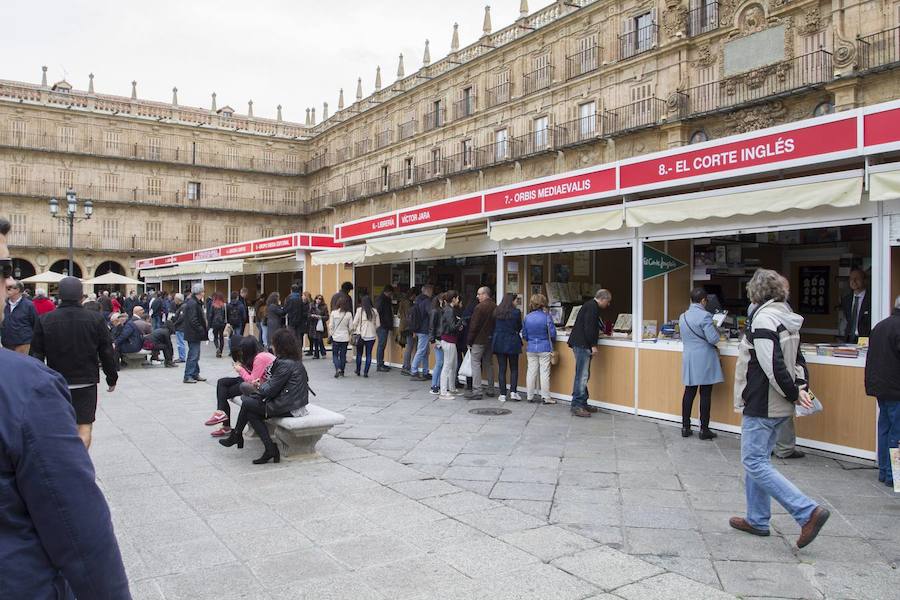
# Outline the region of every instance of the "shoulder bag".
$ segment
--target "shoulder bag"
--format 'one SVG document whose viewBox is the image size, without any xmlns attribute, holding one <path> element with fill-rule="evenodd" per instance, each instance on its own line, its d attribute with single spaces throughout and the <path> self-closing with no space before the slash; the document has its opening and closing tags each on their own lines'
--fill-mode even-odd
<svg viewBox="0 0 900 600">
<path fill-rule="evenodd" d="M 559 353 L 553 347 L 553 341 L 551 333 L 550 324 L 550 318 L 551 317 L 547 316 L 546 325 L 548 336 L 548 340 L 551 345 L 550 359 L 551 365 L 557 365 L 559 361 Z"/>
</svg>

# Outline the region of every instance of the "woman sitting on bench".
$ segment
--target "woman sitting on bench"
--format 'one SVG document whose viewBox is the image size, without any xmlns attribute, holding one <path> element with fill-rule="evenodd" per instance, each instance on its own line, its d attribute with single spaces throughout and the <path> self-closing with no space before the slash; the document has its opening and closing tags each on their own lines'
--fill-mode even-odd
<svg viewBox="0 0 900 600">
<path fill-rule="evenodd" d="M 252 336 L 235 336 L 230 338 L 231 356 L 234 362 L 233 367 L 237 376 L 220 378 L 217 382 L 216 392 L 217 400 L 217 409 L 205 423 L 208 427 L 223 424 L 220 428 L 213 430 L 210 435 L 215 438 L 224 437 L 231 433 L 230 410 L 230 399 L 241 395 L 241 383 L 247 383 L 264 382 L 267 376 L 267 369 L 275 361 L 275 356 L 263 351 L 257 339 Z"/>
<path fill-rule="evenodd" d="M 265 420 L 280 417 L 297 417 L 305 415 L 309 397 L 308 374 L 302 362 L 300 345 L 292 330 L 283 328 L 278 330 L 272 337 L 271 341 L 276 358 L 268 370 L 269 375 L 264 383 L 242 384 L 242 403 L 235 427 L 228 438 L 219 440 L 220 444 L 227 447 L 235 445 L 242 449 L 244 440 L 241 433 L 248 422 L 264 443 L 265 450 L 262 456 L 252 462 L 256 464 L 264 464 L 273 458 L 276 463 L 280 462 L 280 453 L 277 445 L 272 441 Z"/>
</svg>

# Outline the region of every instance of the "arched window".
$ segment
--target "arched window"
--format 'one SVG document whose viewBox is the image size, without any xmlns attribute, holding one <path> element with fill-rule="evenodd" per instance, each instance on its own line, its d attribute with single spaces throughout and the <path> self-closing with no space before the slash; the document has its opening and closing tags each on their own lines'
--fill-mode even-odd
<svg viewBox="0 0 900 600">
<path fill-rule="evenodd" d="M 707 134 L 703 129 L 695 131 L 690 137 L 689 142 L 691 144 L 701 143 L 710 140 Z"/>
<path fill-rule="evenodd" d="M 61 273 L 67 275 L 71 275 L 68 272 L 68 260 L 59 260 L 50 265 L 50 270 L 57 273 Z M 72 275 L 78 278 L 83 278 L 83 273 L 81 267 L 77 263 L 73 263 L 74 266 Z"/>
<path fill-rule="evenodd" d="M 834 113 L 834 104 L 830 100 L 821 102 L 816 106 L 813 112 L 813 116 L 816 117 Z"/>
<path fill-rule="evenodd" d="M 119 263 L 115 261 L 104 261 L 97 266 L 94 276 L 97 277 L 109 273 L 113 273 L 121 275 L 126 275 L 125 268 Z"/>
</svg>

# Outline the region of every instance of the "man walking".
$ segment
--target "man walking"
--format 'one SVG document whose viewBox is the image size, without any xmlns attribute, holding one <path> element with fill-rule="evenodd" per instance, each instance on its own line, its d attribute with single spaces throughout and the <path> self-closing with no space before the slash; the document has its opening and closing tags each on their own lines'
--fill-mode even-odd
<svg viewBox="0 0 900 600">
<path fill-rule="evenodd" d="M 377 366 L 376 370 L 380 372 L 389 372 L 390 368 L 386 366 L 384 361 L 385 351 L 389 333 L 393 328 L 393 323 L 394 319 L 392 305 L 393 286 L 389 285 L 385 285 L 381 295 L 376 299 L 374 306 L 379 316 L 379 325 L 376 331 L 378 341 L 376 355 Z"/>
<path fill-rule="evenodd" d="M 878 403 L 878 430 L 877 453 L 879 472 L 879 481 L 892 488 L 894 483 L 889 452 L 890 448 L 897 448 L 900 441 L 900 295 L 895 300 L 891 316 L 877 324 L 871 332 L 865 370 L 866 393 L 876 398 Z"/>
<path fill-rule="evenodd" d="M 591 413 L 596 413 L 598 408 L 588 405 L 588 383 L 590 376 L 592 358 L 598 351 L 599 338 L 601 321 L 600 310 L 608 308 L 612 300 L 612 294 L 607 289 L 601 289 L 596 292 L 594 299 L 585 302 L 578 313 L 568 343 L 573 351 L 575 359 L 575 373 L 571 405 L 571 411 L 574 416 L 581 417 L 591 417 Z"/>
<path fill-rule="evenodd" d="M 41 361 L 46 361 L 48 366 L 62 375 L 66 380 L 75 414 L 78 433 L 86 448 L 90 448 L 93 423 L 95 419 L 98 395 L 98 368 L 103 368 L 109 393 L 115 389 L 118 377 L 115 354 L 109 332 L 103 317 L 100 313 L 86 310 L 79 304 L 82 294 L 82 282 L 75 277 L 66 277 L 59 282 L 60 307 L 45 316 L 36 323 L 31 349 L 31 355 Z"/>
<path fill-rule="evenodd" d="M 287 320 L 287 326 L 294 331 L 296 337 L 302 349 L 303 335 L 306 333 L 308 325 L 308 306 L 304 303 L 300 293 L 300 286 L 296 284 L 291 286 L 291 292 L 288 296 L 285 302 L 284 307 Z"/>
<path fill-rule="evenodd" d="M 4 507 L 0 525 L 0 578 L 4 598 L 51 598 L 69 600 L 77 598 L 131 599 L 128 583 L 106 500 L 96 484 L 96 476 L 87 450 L 77 434 L 66 384 L 62 376 L 36 361 L 13 353 L 0 351 L 0 506 Z M 0 218 L 0 304 L 5 302 L 13 266 L 6 243 L 11 224 Z"/>
<path fill-rule="evenodd" d="M 178 356 L 176 363 L 184 363 L 186 359 L 187 345 L 185 341 L 183 316 L 182 314 L 184 306 L 184 296 L 180 293 L 173 294 L 173 310 L 171 319 L 174 325 Z"/>
<path fill-rule="evenodd" d="M 0 341 L 4 348 L 24 354 L 29 353 L 34 328 L 38 318 L 37 313 L 31 300 L 24 296 L 24 286 L 21 282 L 9 279 L 4 291 L 7 297 L 3 313 L 4 317 L 0 330 Z"/>
<path fill-rule="evenodd" d="M 421 381 L 431 380 L 426 375 L 428 368 L 428 351 L 430 340 L 430 313 L 432 304 L 433 288 L 432 284 L 426 284 L 421 288 L 421 292 L 416 299 L 412 308 L 411 321 L 411 327 L 417 338 L 417 349 L 411 365 L 412 380 Z"/>
<path fill-rule="evenodd" d="M 202 283 L 195 283 L 191 289 L 191 295 L 185 300 L 182 315 L 185 341 L 186 339 L 188 346 L 183 382 L 191 384 L 207 380 L 200 376 L 199 360 L 203 341 L 208 341 L 208 329 L 204 307 L 204 288 Z"/>
<path fill-rule="evenodd" d="M 467 342 L 470 347 L 473 383 L 473 388 L 464 395 L 467 399 L 480 399 L 485 395 L 492 398 L 496 395 L 494 387 L 494 371 L 492 361 L 492 338 L 495 322 L 494 313 L 497 307 L 491 295 L 491 290 L 487 287 L 480 287 L 477 292 L 478 303 L 475 308 L 468 326 Z M 486 367 L 488 388 L 483 388 L 482 371 Z"/>
</svg>

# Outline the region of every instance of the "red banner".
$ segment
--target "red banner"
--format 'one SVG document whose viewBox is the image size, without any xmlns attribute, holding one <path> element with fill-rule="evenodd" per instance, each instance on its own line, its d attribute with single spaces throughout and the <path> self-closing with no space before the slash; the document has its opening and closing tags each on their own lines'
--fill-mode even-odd
<svg viewBox="0 0 900 600">
<path fill-rule="evenodd" d="M 864 115 L 864 146 L 870 146 L 895 142 L 900 142 L 900 108 Z"/>
<path fill-rule="evenodd" d="M 620 165 L 619 172 L 620 189 L 674 181 L 680 179 L 718 173 L 852 149 L 857 145 L 856 118 L 849 118 L 798 129 L 709 147 L 698 150 L 683 152 L 632 163 Z"/>
<path fill-rule="evenodd" d="M 286 236 L 255 242 L 252 245 L 254 252 L 266 251 L 271 250 L 292 248 L 295 246 L 293 234 Z"/>
<path fill-rule="evenodd" d="M 397 229 L 397 219 L 395 214 L 387 215 L 377 216 L 373 218 L 358 222 L 339 226 L 337 229 L 337 238 L 342 240 L 374 233 Z"/>
<path fill-rule="evenodd" d="M 311 235 L 307 246 L 314 248 L 334 248 L 341 247 L 344 245 L 337 242 L 335 242 L 332 236 L 322 235 Z"/>
<path fill-rule="evenodd" d="M 615 190 L 615 169 L 611 167 L 593 172 L 523 186 L 486 194 L 484 198 L 484 208 L 486 213 L 512 209 L 519 207 L 537 205 Z"/>
<path fill-rule="evenodd" d="M 450 220 L 467 216 L 476 215 L 481 212 L 481 195 L 472 197 L 399 212 L 399 229 Z"/>
</svg>

